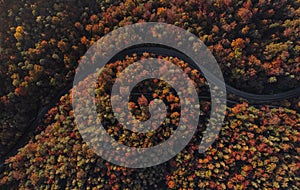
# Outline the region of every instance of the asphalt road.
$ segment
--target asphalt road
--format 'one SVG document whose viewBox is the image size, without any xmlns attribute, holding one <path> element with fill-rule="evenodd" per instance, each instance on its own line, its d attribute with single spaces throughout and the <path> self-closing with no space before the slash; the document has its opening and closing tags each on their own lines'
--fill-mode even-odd
<svg viewBox="0 0 300 190">
<path fill-rule="evenodd" d="M 176 57 L 188 63 L 189 63 L 190 67 L 198 69 L 200 73 L 202 73 L 196 64 L 187 56 L 181 52 L 177 50 L 164 46 L 158 46 L 153 44 L 144 45 L 131 47 L 122 51 L 113 57 L 109 62 L 112 62 L 123 59 L 128 55 L 132 55 L 134 53 L 140 55 L 146 52 L 153 53 L 157 55 L 168 56 Z M 276 94 L 266 95 L 261 95 L 245 92 L 235 88 L 226 84 L 226 93 L 231 94 L 244 99 L 250 104 L 254 105 L 258 105 L 270 103 L 287 99 L 293 98 L 300 97 L 300 87 L 284 92 Z M 40 110 L 35 118 L 31 122 L 28 127 L 27 131 L 34 131 L 43 118 L 46 113 L 59 102 L 61 96 L 65 95 L 71 90 L 73 86 L 73 82 L 69 84 L 56 95 L 49 104 L 42 108 Z M 17 150 L 25 144 L 27 140 L 27 133 L 24 134 L 15 146 L 4 156 L 0 160 L 0 169 L 4 165 L 4 161 L 9 157 L 16 154 Z M 236 100 L 232 100 L 228 99 L 227 102 L 229 104 L 236 104 L 241 102 Z M 214 78 L 213 81 L 215 84 L 219 84 L 222 82 L 218 78 Z M 198 98 L 210 99 L 210 97 L 202 96 Z M 79 77 L 83 80 L 87 75 Z"/>
</svg>

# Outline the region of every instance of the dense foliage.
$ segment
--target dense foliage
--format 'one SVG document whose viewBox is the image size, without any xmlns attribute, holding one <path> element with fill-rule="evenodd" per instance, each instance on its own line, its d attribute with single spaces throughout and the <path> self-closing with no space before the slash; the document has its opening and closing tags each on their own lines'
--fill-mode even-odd
<svg viewBox="0 0 300 190">
<path fill-rule="evenodd" d="M 56 188 L 79 189 L 83 187 L 89 189 L 157 189 L 167 187 L 171 189 L 186 189 L 190 188 L 213 189 L 255 189 L 259 188 L 272 189 L 288 188 L 295 189 L 300 185 L 299 172 L 299 163 L 300 115 L 294 111 L 286 109 L 272 109 L 265 107 L 257 109 L 246 104 L 240 104 L 228 109 L 225 123 L 218 139 L 204 155 L 197 155 L 197 144 L 192 143 L 179 154 L 168 162 L 157 166 L 145 169 L 129 169 L 111 164 L 97 156 L 82 140 L 79 133 L 74 124 L 72 108 L 70 104 L 70 95 L 66 95 L 61 98 L 60 104 L 50 111 L 54 120 L 46 129 L 36 136 L 14 156 L 9 158 L 6 162 L 7 166 L 0 176 L 0 183 L 3 187 L 18 188 L 29 188 L 40 187 L 44 189 Z"/>
<path fill-rule="evenodd" d="M 114 29 L 131 23 L 154 21 L 170 23 L 183 28 L 198 36 L 211 50 L 221 67 L 227 83 L 245 91 L 268 94 L 285 91 L 299 86 L 300 74 L 300 44 L 299 40 L 300 28 L 300 0 L 277 0 L 273 1 L 263 0 L 215 0 L 211 1 L 201 0 L 149 0 L 86 1 L 76 0 L 60 1 L 30 0 L 12 1 L 2 0 L 0 6 L 0 81 L 0 157 L 4 157 L 28 130 L 38 111 L 50 102 L 60 90 L 72 81 L 79 59 L 94 42 Z M 299 114 L 296 110 L 300 110 L 300 98 L 277 103 L 290 109 L 271 109 L 266 106 L 255 108 L 243 103 L 229 108 L 224 126 L 220 137 L 210 150 L 200 158 L 193 147 L 193 143 L 175 158 L 159 166 L 142 170 L 132 170 L 112 165 L 98 158 L 82 141 L 73 121 L 72 109 L 70 103 L 71 94 L 67 94 L 45 117 L 39 130 L 29 143 L 14 156 L 8 159 L 1 174 L 1 184 L 5 187 L 33 188 L 33 186 L 79 188 L 89 186 L 99 188 L 140 188 L 146 185 L 150 187 L 165 185 L 171 188 L 236 188 L 295 188 L 299 185 Z M 198 73 L 193 79 L 202 85 L 204 79 Z M 202 106 L 204 117 L 209 109 L 209 101 Z M 175 96 L 170 97 L 157 93 L 160 97 L 175 100 Z M 143 104 L 146 100 L 140 97 L 138 104 Z M 202 135 L 200 130 L 196 142 Z M 121 64 L 128 65 L 128 61 Z M 116 131 L 107 129 L 112 133 Z"/>
</svg>

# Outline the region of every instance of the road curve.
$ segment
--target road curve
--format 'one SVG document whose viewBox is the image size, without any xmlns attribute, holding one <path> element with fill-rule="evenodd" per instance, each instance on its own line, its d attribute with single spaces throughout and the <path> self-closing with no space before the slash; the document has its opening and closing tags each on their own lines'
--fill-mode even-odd
<svg viewBox="0 0 300 190">
<path fill-rule="evenodd" d="M 158 45 L 154 44 L 142 44 L 142 45 L 130 47 L 120 52 L 112 58 L 109 62 L 112 62 L 123 59 L 128 55 L 136 54 L 140 55 L 146 52 L 153 53 L 157 55 L 168 56 L 176 57 L 190 64 L 190 67 L 197 69 L 201 73 L 201 71 L 193 61 L 186 55 L 178 50 L 165 46 Z M 300 95 L 300 87 L 284 92 L 276 94 L 266 95 L 261 95 L 245 92 L 237 89 L 233 87 L 226 84 L 226 89 L 227 93 L 232 94 L 236 96 L 247 100 L 250 104 L 255 105 L 259 105 L 263 103 L 273 103 L 271 102 L 282 100 L 299 97 Z M 36 117 L 31 121 L 27 130 L 32 132 L 36 128 L 41 121 L 45 114 L 59 101 L 61 96 L 68 93 L 73 87 L 73 83 L 74 82 L 70 83 L 55 96 L 49 104 L 40 109 Z M 17 150 L 25 144 L 27 140 L 27 133 L 24 133 L 16 145 L 4 156 L 0 160 L 0 168 L 2 168 L 6 159 L 11 156 L 16 154 Z M 233 100 L 227 100 L 227 103 L 232 104 L 240 103 L 239 101 Z M 213 82 L 216 84 L 220 84 L 222 82 L 215 78 Z M 199 98 L 209 99 L 209 97 L 204 96 Z M 87 75 L 85 76 L 80 76 L 80 79 L 84 79 Z"/>
</svg>

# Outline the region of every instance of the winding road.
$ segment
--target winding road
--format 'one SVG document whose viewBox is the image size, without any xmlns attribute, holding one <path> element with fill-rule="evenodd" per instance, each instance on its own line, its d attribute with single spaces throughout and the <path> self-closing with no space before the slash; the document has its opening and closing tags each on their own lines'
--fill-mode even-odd
<svg viewBox="0 0 300 190">
<path fill-rule="evenodd" d="M 142 44 L 142 45 L 130 47 L 122 51 L 113 57 L 109 62 L 112 62 L 123 59 L 128 55 L 132 55 L 134 53 L 140 55 L 146 52 L 153 53 L 157 55 L 168 56 L 176 57 L 190 64 L 190 67 L 195 68 L 200 72 L 200 70 L 194 62 L 186 55 L 178 50 L 165 46 L 158 45 L 154 44 Z M 226 84 L 226 90 L 228 94 L 232 94 L 236 96 L 244 99 L 253 105 L 259 105 L 263 103 L 271 103 L 277 101 L 293 98 L 300 97 L 300 87 L 284 92 L 276 94 L 266 95 L 262 95 L 254 94 L 242 91 Z M 44 107 L 40 109 L 37 115 L 31 122 L 27 130 L 30 131 L 34 131 L 41 121 L 46 113 L 60 100 L 61 96 L 65 95 L 71 90 L 73 86 L 73 82 L 69 84 L 56 95 L 49 104 Z M 27 140 L 27 133 L 24 133 L 16 145 L 4 156 L 0 160 L 0 168 L 4 169 L 3 168 L 5 160 L 9 157 L 16 154 L 17 150 L 25 144 Z M 227 100 L 227 103 L 232 104 L 242 103 L 235 100 Z M 220 84 L 222 82 L 216 78 L 212 81 L 216 84 Z M 198 98 L 210 99 L 210 97 L 205 96 L 201 96 Z M 79 77 L 83 80 L 87 75 Z"/>
</svg>

